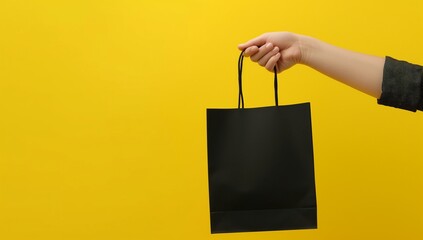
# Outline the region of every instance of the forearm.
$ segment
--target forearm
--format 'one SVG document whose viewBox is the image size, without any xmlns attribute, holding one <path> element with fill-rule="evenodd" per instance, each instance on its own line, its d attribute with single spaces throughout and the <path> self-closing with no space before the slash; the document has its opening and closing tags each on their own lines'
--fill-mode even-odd
<svg viewBox="0 0 423 240">
<path fill-rule="evenodd" d="M 301 63 L 311 67 L 316 70 L 328 76 L 376 98 L 381 96 L 382 89 L 383 71 L 385 60 L 385 58 L 358 53 L 340 48 L 326 43 L 316 39 L 305 36 L 301 36 L 300 38 L 303 55 L 301 61 Z"/>
</svg>

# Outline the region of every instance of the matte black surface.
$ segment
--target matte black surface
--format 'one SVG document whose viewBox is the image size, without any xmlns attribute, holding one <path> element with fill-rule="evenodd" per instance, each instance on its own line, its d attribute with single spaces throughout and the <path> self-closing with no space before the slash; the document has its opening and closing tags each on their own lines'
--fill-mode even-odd
<svg viewBox="0 0 423 240">
<path fill-rule="evenodd" d="M 230 232 L 317 228 L 316 197 L 315 188 L 310 103 L 303 103 L 294 105 L 245 109 L 207 109 L 208 162 L 209 180 L 209 192 L 211 219 L 211 233 Z"/>
</svg>

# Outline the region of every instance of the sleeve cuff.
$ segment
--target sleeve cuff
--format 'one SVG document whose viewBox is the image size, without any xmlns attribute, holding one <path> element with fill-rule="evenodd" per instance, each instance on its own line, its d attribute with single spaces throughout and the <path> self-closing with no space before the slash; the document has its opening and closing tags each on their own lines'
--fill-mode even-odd
<svg viewBox="0 0 423 240">
<path fill-rule="evenodd" d="M 412 64 L 404 61 L 400 61 L 387 56 L 385 59 L 385 63 L 383 73 L 382 92 L 381 97 L 377 100 L 378 104 L 399 108 L 415 112 L 417 110 L 423 109 L 422 92 L 422 83 L 423 67 L 421 66 Z"/>
</svg>

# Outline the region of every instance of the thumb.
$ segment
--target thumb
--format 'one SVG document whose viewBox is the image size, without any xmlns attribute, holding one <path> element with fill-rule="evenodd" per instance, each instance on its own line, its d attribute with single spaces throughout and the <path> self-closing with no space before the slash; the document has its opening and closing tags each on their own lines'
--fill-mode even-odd
<svg viewBox="0 0 423 240">
<path fill-rule="evenodd" d="M 254 46 L 260 47 L 266 43 L 266 37 L 263 35 L 260 36 L 255 38 L 254 38 L 244 43 L 238 45 L 239 50 L 243 50 L 249 47 Z"/>
</svg>

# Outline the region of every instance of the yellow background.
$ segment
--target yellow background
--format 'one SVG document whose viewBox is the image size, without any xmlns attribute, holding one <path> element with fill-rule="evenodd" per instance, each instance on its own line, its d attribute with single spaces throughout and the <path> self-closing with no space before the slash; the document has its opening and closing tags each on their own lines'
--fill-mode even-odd
<svg viewBox="0 0 423 240">
<path fill-rule="evenodd" d="M 280 75 L 280 101 L 285 104 L 311 101 L 318 208 L 318 230 L 260 232 L 210 235 L 207 178 L 206 108 L 234 108 L 237 100 L 236 63 L 238 55 L 237 44 L 268 31 L 290 31 L 313 36 L 341 47 L 380 56 L 388 55 L 423 65 L 423 2 L 419 0 L 388 1 L 384 0 L 361 0 L 349 1 L 329 0 L 279 1 L 178 0 L 61 1 L 31 0 L 21 1 L 1 0 L 0 8 L 0 239 L 211 239 L 216 240 L 293 239 L 423 239 L 423 115 L 377 105 L 375 99 L 328 78 L 304 66 L 298 66 Z M 248 60 L 244 63 L 246 107 L 273 105 L 271 74 Z"/>
</svg>

